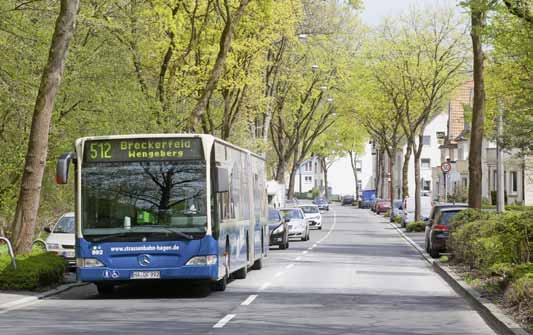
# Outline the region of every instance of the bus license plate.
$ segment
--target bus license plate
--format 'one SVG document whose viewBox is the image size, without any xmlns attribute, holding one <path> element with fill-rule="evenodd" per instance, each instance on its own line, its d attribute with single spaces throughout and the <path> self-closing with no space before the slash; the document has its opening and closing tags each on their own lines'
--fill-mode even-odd
<svg viewBox="0 0 533 335">
<path fill-rule="evenodd" d="M 160 279 L 160 271 L 133 271 L 131 274 L 130 279 Z"/>
</svg>

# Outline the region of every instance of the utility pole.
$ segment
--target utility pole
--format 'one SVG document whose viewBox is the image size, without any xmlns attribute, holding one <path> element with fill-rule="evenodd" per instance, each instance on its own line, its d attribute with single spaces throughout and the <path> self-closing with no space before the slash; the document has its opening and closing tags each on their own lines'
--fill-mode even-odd
<svg viewBox="0 0 533 335">
<path fill-rule="evenodd" d="M 498 213 L 503 213 L 505 210 L 505 203 L 504 194 L 505 190 L 504 173 L 503 154 L 503 150 L 501 141 L 501 137 L 503 132 L 503 109 L 500 102 L 498 109 L 497 124 L 497 198 L 496 205 Z"/>
</svg>

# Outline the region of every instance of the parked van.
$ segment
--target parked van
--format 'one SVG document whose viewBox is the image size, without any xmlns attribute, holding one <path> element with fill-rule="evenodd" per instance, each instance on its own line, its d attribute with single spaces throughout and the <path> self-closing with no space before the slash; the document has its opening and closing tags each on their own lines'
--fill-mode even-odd
<svg viewBox="0 0 533 335">
<path fill-rule="evenodd" d="M 409 197 L 404 200 L 402 208 L 403 212 L 402 223 L 402 227 L 404 227 L 409 223 L 414 222 L 415 216 L 415 197 Z M 430 196 L 421 196 L 420 202 L 421 206 L 420 215 L 420 220 L 422 221 L 430 216 L 430 213 L 433 206 L 433 202 Z"/>
</svg>

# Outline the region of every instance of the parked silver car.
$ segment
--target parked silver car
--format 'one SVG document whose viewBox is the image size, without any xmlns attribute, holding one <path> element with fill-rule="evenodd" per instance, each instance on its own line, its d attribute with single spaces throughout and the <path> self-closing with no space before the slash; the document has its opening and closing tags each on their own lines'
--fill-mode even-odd
<svg viewBox="0 0 533 335">
<path fill-rule="evenodd" d="M 289 237 L 300 237 L 303 242 L 309 240 L 310 232 L 308 219 L 307 221 L 301 208 L 285 208 L 279 210 L 284 219 L 288 221 Z"/>
<path fill-rule="evenodd" d="M 50 232 L 45 242 L 48 251 L 53 252 L 60 256 L 64 257 L 67 262 L 69 267 L 76 267 L 75 246 L 75 222 L 74 213 L 70 212 L 63 215 L 51 228 L 49 227 L 45 228 L 45 231 Z"/>
</svg>

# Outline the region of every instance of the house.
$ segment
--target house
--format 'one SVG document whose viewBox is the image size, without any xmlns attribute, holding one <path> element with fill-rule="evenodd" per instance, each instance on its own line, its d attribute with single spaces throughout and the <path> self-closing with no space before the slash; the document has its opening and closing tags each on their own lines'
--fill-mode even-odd
<svg viewBox="0 0 533 335">
<path fill-rule="evenodd" d="M 457 89 L 448 106 L 449 121 L 444 142 L 440 147 L 441 154 L 439 164 L 433 166 L 432 171 L 434 193 L 433 198 L 442 201 L 452 199 L 465 202 L 467 198 L 469 179 L 468 162 L 470 142 L 469 137 L 470 124 L 465 121 L 465 106 L 472 106 L 473 92 L 473 81 L 469 81 Z M 505 150 L 503 154 L 505 199 L 508 204 L 516 203 L 529 205 L 533 205 L 533 178 L 532 165 L 527 164 L 527 158 L 520 158 L 517 150 Z M 482 196 L 485 201 L 495 204 L 495 193 L 497 189 L 497 146 L 495 140 L 484 139 L 482 146 Z M 442 162 L 450 162 L 452 169 L 445 176 L 441 169 Z"/>
<path fill-rule="evenodd" d="M 319 188 L 323 193 L 324 187 L 324 179 L 322 169 L 318 157 L 312 155 L 311 157 L 302 162 L 299 167 L 296 173 L 295 180 L 295 186 L 294 191 L 298 193 L 307 193 L 311 192 L 313 188 Z"/>
</svg>

